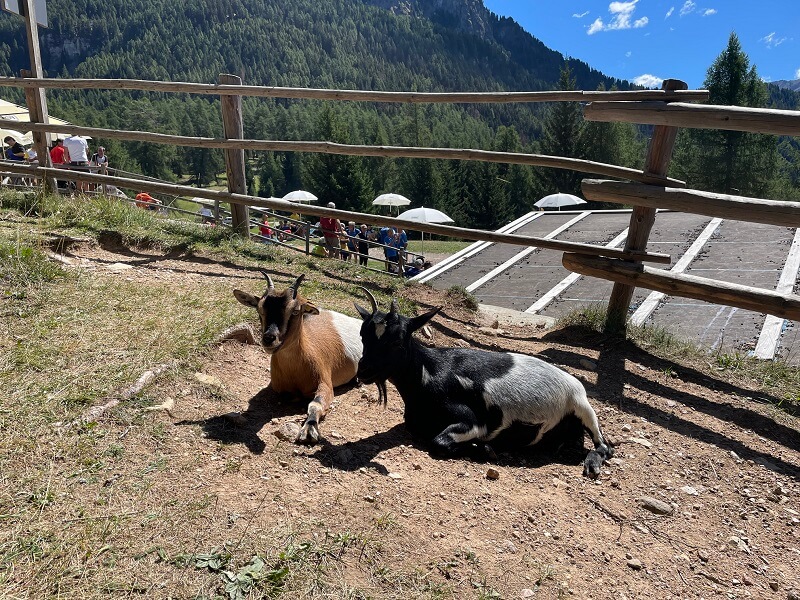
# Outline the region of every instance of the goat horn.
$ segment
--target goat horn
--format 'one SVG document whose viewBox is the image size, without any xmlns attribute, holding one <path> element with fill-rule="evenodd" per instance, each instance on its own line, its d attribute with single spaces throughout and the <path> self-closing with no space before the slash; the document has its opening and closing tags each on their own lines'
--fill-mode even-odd
<svg viewBox="0 0 800 600">
<path fill-rule="evenodd" d="M 267 280 L 268 282 L 268 289 L 274 289 L 274 284 L 270 276 L 265 270 L 261 270 L 261 272 Z"/>
<path fill-rule="evenodd" d="M 294 283 L 291 287 L 293 291 L 293 299 L 297 297 L 298 290 L 300 285 L 304 279 L 305 278 L 305 274 L 301 274 L 296 280 Z"/>
<path fill-rule="evenodd" d="M 389 315 L 393 315 L 398 313 L 399 307 L 396 299 L 394 298 L 393 297 L 391 304 L 390 311 Z"/>
<path fill-rule="evenodd" d="M 366 293 L 370 300 L 372 308 L 372 315 L 376 315 L 378 308 L 376 300 L 372 293 L 365 287 L 360 286 L 358 287 Z"/>
</svg>

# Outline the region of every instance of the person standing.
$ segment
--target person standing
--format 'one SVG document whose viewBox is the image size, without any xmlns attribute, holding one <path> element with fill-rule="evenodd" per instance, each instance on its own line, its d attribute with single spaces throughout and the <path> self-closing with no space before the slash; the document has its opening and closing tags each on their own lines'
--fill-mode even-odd
<svg viewBox="0 0 800 600">
<path fill-rule="evenodd" d="M 70 167 L 77 167 L 80 171 L 84 167 L 89 167 L 89 159 L 88 155 L 89 149 L 87 141 L 83 136 L 71 135 L 64 140 L 64 146 L 66 153 L 66 159 L 69 163 Z M 82 181 L 78 181 L 77 184 L 80 192 L 85 192 L 86 183 Z"/>
<path fill-rule="evenodd" d="M 369 258 L 369 242 L 373 237 L 366 224 L 362 224 L 358 233 L 357 234 L 358 243 L 359 263 L 362 266 L 367 266 Z"/>
<path fill-rule="evenodd" d="M 333 258 L 339 258 L 340 243 L 339 238 L 342 228 L 339 219 L 334 217 L 322 217 L 320 220 L 320 227 L 322 231 L 326 246 L 329 251 L 329 256 Z M 329 202 L 326 207 L 336 209 L 335 203 Z"/>
<path fill-rule="evenodd" d="M 105 153 L 105 147 L 99 146 L 97 152 L 93 154 L 90 160 L 90 163 L 95 166 L 101 167 L 100 171 L 104 173 L 107 169 L 109 165 L 108 161 L 108 157 Z"/>
<path fill-rule="evenodd" d="M 59 138 L 55 140 L 55 144 L 50 151 L 51 161 L 54 167 L 58 168 L 66 163 L 66 153 L 63 144 L 63 139 Z M 57 188 L 67 188 L 67 182 L 63 180 L 57 180 Z"/>
</svg>

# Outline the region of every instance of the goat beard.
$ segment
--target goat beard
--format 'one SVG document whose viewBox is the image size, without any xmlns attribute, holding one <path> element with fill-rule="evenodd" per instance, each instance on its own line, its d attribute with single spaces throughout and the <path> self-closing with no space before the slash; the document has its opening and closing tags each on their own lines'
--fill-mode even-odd
<svg viewBox="0 0 800 600">
<path fill-rule="evenodd" d="M 386 380 L 380 380 L 376 382 L 376 386 L 378 389 L 378 402 L 386 406 L 388 402 L 387 390 L 386 385 Z"/>
</svg>

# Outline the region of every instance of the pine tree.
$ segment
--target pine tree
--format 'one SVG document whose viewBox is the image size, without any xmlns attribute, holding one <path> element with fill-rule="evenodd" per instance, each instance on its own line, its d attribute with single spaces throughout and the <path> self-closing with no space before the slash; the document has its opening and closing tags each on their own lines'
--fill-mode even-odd
<svg viewBox="0 0 800 600">
<path fill-rule="evenodd" d="M 692 129 L 682 131 L 676 152 L 673 172 L 675 176 L 686 179 L 690 185 L 708 191 L 766 197 L 771 191 L 777 163 L 777 147 L 775 138 L 765 134 L 756 134 L 732 131 Z M 709 104 L 754 107 L 764 107 L 766 100 L 766 86 L 760 79 L 754 66 L 750 66 L 749 59 L 742 49 L 736 34 L 732 32 L 726 48 L 717 58 L 709 69 L 704 85 L 709 91 Z"/>
<path fill-rule="evenodd" d="M 559 102 L 550 109 L 545 120 L 543 137 L 541 141 L 541 149 L 543 153 L 549 155 L 576 158 L 585 158 L 585 152 L 582 136 L 583 120 L 581 106 L 576 102 Z M 579 193 L 579 184 L 582 174 L 576 171 L 561 169 L 545 169 L 541 173 L 542 180 L 549 194 L 558 192 L 574 194 Z M 561 71 L 558 88 L 564 90 L 574 90 L 576 83 L 568 64 L 565 64 Z"/>
</svg>

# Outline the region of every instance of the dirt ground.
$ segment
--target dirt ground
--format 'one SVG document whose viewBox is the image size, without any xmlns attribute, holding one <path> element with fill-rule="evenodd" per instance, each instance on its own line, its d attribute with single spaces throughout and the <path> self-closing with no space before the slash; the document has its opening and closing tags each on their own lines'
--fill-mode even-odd
<svg viewBox="0 0 800 600">
<path fill-rule="evenodd" d="M 584 381 L 606 435 L 616 444 L 616 453 L 596 482 L 581 477 L 581 453 L 546 456 L 532 452 L 500 456 L 495 464 L 431 458 L 404 430 L 402 400 L 390 384 L 388 407 L 379 406 L 374 385 L 341 390 L 321 429 L 322 441 L 315 447 L 301 447 L 275 436 L 282 423 L 302 423 L 305 403 L 282 403 L 269 394 L 269 358 L 259 347 L 228 341 L 209 351 L 192 377 L 155 383 L 147 395 L 175 400 L 173 409 L 147 414 L 164 431 L 157 452 L 170 457 L 168 468 L 151 476 L 144 502 L 175 507 L 173 527 L 149 532 L 143 523 L 129 555 L 141 555 L 153 547 L 187 547 L 197 552 L 235 542 L 238 555 L 276 547 L 285 539 L 340 540 L 341 551 L 315 580 L 286 597 L 461 598 L 797 598 L 800 591 L 800 439 L 798 420 L 773 406 L 778 400 L 709 368 L 671 363 L 628 343 L 573 328 L 550 330 L 501 324 L 497 330 L 475 321 L 474 313 L 446 301 L 443 293 L 425 286 L 408 286 L 407 293 L 422 306 L 446 305 L 432 322 L 433 344 L 525 352 L 555 363 Z M 241 277 L 243 273 L 211 262 L 186 269 L 179 259 L 159 259 L 158 269 L 137 269 L 147 257 L 84 247 L 73 252 L 101 270 L 116 263 L 135 267 L 120 274 L 143 282 L 168 279 L 178 286 L 188 278 Z M 188 583 L 171 563 L 155 559 L 138 577 L 140 589 L 157 590 L 164 581 L 177 597 L 191 597 L 199 587 L 215 588 L 218 576 Z M 141 472 L 152 462 L 155 449 L 125 420 L 108 416 L 102 424 L 126 449 L 127 472 Z M 106 487 L 114 488 L 118 511 L 128 505 L 124 471 Z M 670 514 L 657 514 L 644 507 L 645 498 L 657 499 Z M 488 468 L 498 469 L 498 479 L 487 479 Z"/>
</svg>

